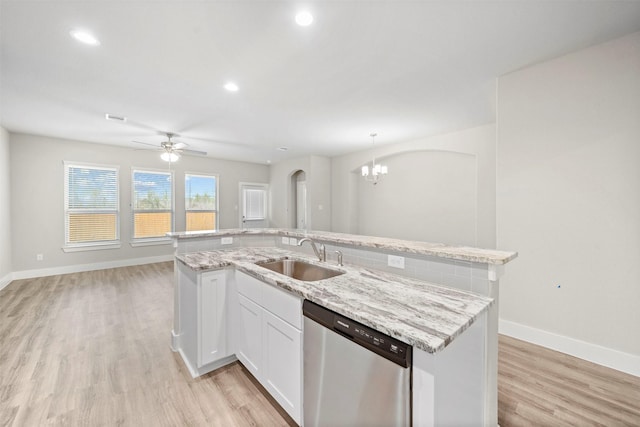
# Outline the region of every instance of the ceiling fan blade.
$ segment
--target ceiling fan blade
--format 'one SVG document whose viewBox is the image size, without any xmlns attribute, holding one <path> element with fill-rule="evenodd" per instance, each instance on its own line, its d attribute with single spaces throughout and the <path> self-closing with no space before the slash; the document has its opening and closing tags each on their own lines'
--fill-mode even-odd
<svg viewBox="0 0 640 427">
<path fill-rule="evenodd" d="M 149 148 L 134 148 L 133 151 L 154 151 L 159 152 L 164 151 L 164 150 L 156 148 L 157 149 Z"/>
<path fill-rule="evenodd" d="M 174 143 L 173 146 L 174 149 L 182 149 L 188 146 L 189 145 L 183 142 L 176 142 L 178 143 Z"/>
<path fill-rule="evenodd" d="M 245 143 L 226 141 L 219 140 L 215 140 L 204 138 L 193 136 L 182 136 L 185 138 L 201 141 L 210 143 L 215 144 L 223 145 L 232 146 L 239 148 L 254 148 L 250 145 Z"/>
<path fill-rule="evenodd" d="M 195 150 L 185 149 L 181 149 L 180 151 L 185 154 L 189 155 L 206 156 L 207 154 L 207 152 Z"/>
<path fill-rule="evenodd" d="M 161 148 L 157 145 L 159 144 L 154 144 L 143 142 L 133 140 L 132 142 L 135 143 L 144 145 L 151 146 L 155 148 Z"/>
</svg>

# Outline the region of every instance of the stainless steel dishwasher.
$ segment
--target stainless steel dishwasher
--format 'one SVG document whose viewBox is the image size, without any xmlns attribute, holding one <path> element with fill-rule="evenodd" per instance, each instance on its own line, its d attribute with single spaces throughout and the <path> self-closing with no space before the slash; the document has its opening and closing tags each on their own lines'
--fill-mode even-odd
<svg viewBox="0 0 640 427">
<path fill-rule="evenodd" d="M 412 350 L 411 346 L 311 302 L 306 299 L 303 304 L 304 324 L 304 384 L 303 407 L 305 427 L 350 426 L 411 426 L 411 364 Z"/>
</svg>

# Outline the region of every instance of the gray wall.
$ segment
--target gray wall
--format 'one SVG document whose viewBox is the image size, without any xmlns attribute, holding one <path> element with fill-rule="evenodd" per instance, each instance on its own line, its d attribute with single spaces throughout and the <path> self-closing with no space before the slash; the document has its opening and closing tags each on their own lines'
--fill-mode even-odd
<svg viewBox="0 0 640 427">
<path fill-rule="evenodd" d="M 161 246 L 131 247 L 131 167 L 138 167 L 168 170 L 168 163 L 159 159 L 159 154 L 153 151 L 132 149 L 22 134 L 11 134 L 11 208 L 13 235 L 12 243 L 13 271 L 18 271 L 107 262 L 169 255 L 173 252 L 170 245 Z M 64 253 L 61 249 L 64 243 L 63 178 L 63 164 L 64 160 L 120 166 L 121 248 L 117 249 Z M 184 208 L 184 172 L 219 174 L 219 228 L 238 228 L 239 185 L 240 181 L 269 183 L 269 169 L 266 165 L 220 160 L 204 157 L 185 156 L 171 166 L 175 173 L 175 231 L 183 231 L 185 227 Z M 35 261 L 38 253 L 44 254 L 44 261 Z"/>
<path fill-rule="evenodd" d="M 495 126 L 491 124 L 474 128 L 397 144 L 379 146 L 372 149 L 332 158 L 332 231 L 474 246 L 495 248 Z M 389 173 L 377 186 L 365 182 L 360 174 L 361 166 L 371 161 L 373 155 L 381 162 L 389 166 Z"/>
<path fill-rule="evenodd" d="M 507 272 L 501 283 L 501 318 L 522 325 L 634 355 L 640 355 L 640 189 L 640 32 L 617 40 L 583 50 L 509 74 L 499 79 L 498 101 L 497 198 L 497 241 L 499 247 L 518 250 L 519 258 L 507 267 Z"/>
<path fill-rule="evenodd" d="M 309 229 L 321 231 L 330 231 L 331 223 L 331 160 L 325 157 L 317 156 L 309 156 L 300 158 L 285 160 L 272 165 L 270 172 L 270 212 L 271 226 L 278 228 L 290 228 L 294 226 L 291 221 L 291 175 L 299 170 L 304 171 L 307 188 L 307 221 Z"/>
<path fill-rule="evenodd" d="M 11 236 L 10 199 L 10 172 L 11 168 L 10 161 L 10 150 L 9 135 L 7 131 L 0 127 L 0 288 L 8 282 L 10 274 L 12 270 L 11 243 Z"/>
</svg>

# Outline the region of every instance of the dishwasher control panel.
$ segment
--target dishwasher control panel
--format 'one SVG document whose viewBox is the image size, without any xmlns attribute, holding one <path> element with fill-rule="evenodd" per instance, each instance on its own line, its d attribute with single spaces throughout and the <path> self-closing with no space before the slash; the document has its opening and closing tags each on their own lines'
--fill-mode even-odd
<svg viewBox="0 0 640 427">
<path fill-rule="evenodd" d="M 305 300 L 303 304 L 303 314 L 330 329 L 332 329 L 347 338 L 391 361 L 406 368 L 411 366 L 412 348 L 410 345 L 391 337 L 372 328 L 327 309 L 309 301 Z"/>
</svg>

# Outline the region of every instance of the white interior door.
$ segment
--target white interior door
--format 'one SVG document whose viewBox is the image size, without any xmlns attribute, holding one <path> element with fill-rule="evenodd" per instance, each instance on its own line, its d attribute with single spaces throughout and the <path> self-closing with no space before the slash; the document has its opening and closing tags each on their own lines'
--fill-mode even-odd
<svg viewBox="0 0 640 427">
<path fill-rule="evenodd" d="M 268 199 L 268 187 L 266 184 L 244 183 L 240 183 L 240 199 L 241 203 L 240 212 L 240 228 L 264 228 L 268 227 L 268 218 L 267 213 Z"/>
<path fill-rule="evenodd" d="M 307 229 L 307 194 L 306 181 L 298 181 L 296 189 L 296 228 L 301 229 Z"/>
</svg>

